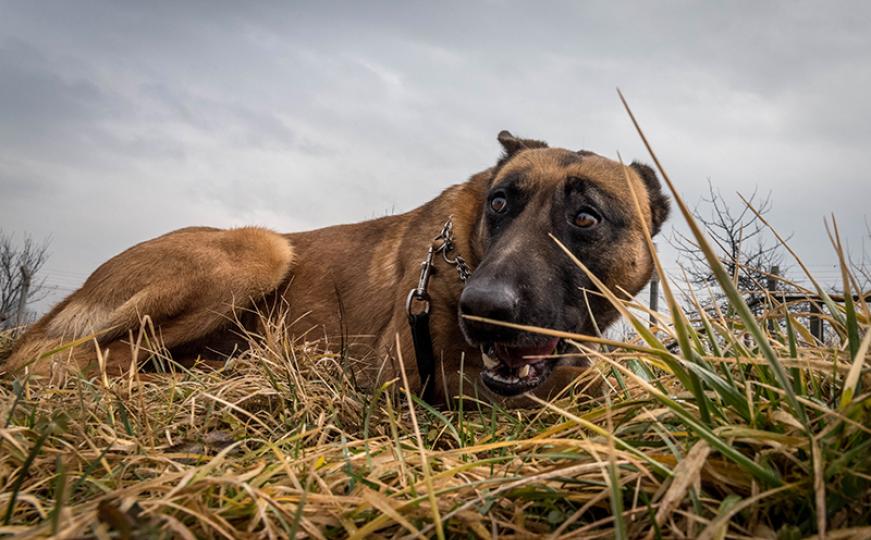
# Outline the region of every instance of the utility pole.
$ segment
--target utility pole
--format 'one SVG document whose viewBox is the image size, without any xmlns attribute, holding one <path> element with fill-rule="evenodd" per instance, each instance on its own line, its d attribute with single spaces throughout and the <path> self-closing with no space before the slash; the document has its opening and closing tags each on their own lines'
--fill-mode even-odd
<svg viewBox="0 0 871 540">
<path fill-rule="evenodd" d="M 21 326 L 25 323 L 26 307 L 32 276 L 30 270 L 24 266 L 20 266 L 21 280 L 21 285 L 19 292 L 18 302 L 15 322 L 15 326 Z"/>
<path fill-rule="evenodd" d="M 654 313 L 658 312 L 659 290 L 659 275 L 655 269 L 650 281 L 649 288 L 650 298 L 649 303 L 649 307 L 651 311 L 649 319 L 649 324 L 652 329 L 658 324 Z M 654 253 L 651 255 L 655 256 L 656 247 L 656 243 L 653 244 Z"/>
<path fill-rule="evenodd" d="M 821 310 L 819 304 L 815 301 L 809 301 L 810 307 L 810 313 L 809 317 L 810 321 L 810 332 L 821 344 L 823 341 L 824 334 L 823 325 L 823 320 L 821 317 Z"/>
<path fill-rule="evenodd" d="M 780 270 L 778 265 L 772 265 L 767 278 L 767 288 L 770 297 L 773 297 L 777 289 L 777 278 L 780 274 Z M 774 333 L 775 327 L 775 319 L 769 314 L 768 326 L 769 332 Z M 772 307 L 774 305 L 772 301 L 771 303 Z"/>
</svg>

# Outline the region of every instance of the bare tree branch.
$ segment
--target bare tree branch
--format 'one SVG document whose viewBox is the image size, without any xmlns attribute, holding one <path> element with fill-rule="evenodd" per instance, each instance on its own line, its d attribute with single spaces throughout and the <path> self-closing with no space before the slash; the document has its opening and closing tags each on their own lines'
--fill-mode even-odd
<svg viewBox="0 0 871 540">
<path fill-rule="evenodd" d="M 5 234 L 0 230 L 0 328 L 13 326 L 22 323 L 23 308 L 28 304 L 45 298 L 49 291 L 45 287 L 45 279 L 37 277 L 47 259 L 48 242 L 36 243 L 30 236 L 25 236 L 19 246 L 11 234 Z"/>
<path fill-rule="evenodd" d="M 742 204 L 737 211 L 732 208 L 720 192 L 709 181 L 707 194 L 695 208 L 693 213 L 720 253 L 720 260 L 729 274 L 737 277 L 737 286 L 749 296 L 759 294 L 766 286 L 770 270 L 774 265 L 782 268 L 783 258 L 779 245 L 770 238 L 764 225 L 755 213 L 750 212 L 749 207 Z M 716 288 L 717 280 L 694 238 L 676 231 L 668 241 L 678 252 L 678 263 L 689 281 L 688 285 L 694 288 Z M 770 211 L 772 206 L 770 194 L 763 197 L 755 190 L 747 199 L 760 214 L 764 215 Z M 714 298 L 711 302 L 722 303 L 723 298 Z M 778 284 L 780 291 L 784 285 Z"/>
</svg>

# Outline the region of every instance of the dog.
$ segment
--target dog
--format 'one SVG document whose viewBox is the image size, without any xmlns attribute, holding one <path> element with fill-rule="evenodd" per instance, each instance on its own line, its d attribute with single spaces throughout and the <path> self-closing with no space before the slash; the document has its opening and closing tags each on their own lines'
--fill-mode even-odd
<svg viewBox="0 0 871 540">
<path fill-rule="evenodd" d="M 45 375 L 62 368 L 94 373 L 97 368 L 93 339 L 108 354 L 101 368 L 113 376 L 131 369 L 130 337 L 146 315 L 175 359 L 181 362 L 200 357 L 219 361 L 243 345 L 236 324 L 257 328 L 252 312 L 266 312 L 279 301 L 290 310 L 291 332 L 326 350 L 342 342 L 347 354 L 361 363 L 356 379 L 369 386 L 399 376 L 399 357 L 416 392 L 426 389 L 427 399 L 440 404 L 459 394 L 465 376 L 465 393 L 508 404 L 521 402 L 526 391 L 544 398 L 560 391 L 591 366 L 583 356 L 568 357 L 564 340 L 481 320 L 487 319 L 590 335 L 606 329 L 619 314 L 582 269 L 562 251 L 564 246 L 610 289 L 635 294 L 647 284 L 654 268 L 642 224 L 656 235 L 669 213 L 669 202 L 653 169 L 637 162 L 627 166 L 591 152 L 552 148 L 540 140 L 519 138 L 504 130 L 497 135 L 503 151 L 497 163 L 412 211 L 363 222 L 286 235 L 253 226 L 227 230 L 199 227 L 181 229 L 134 246 L 101 265 L 81 286 L 24 333 L 3 368 L 9 374 Z M 85 342 L 56 354 L 52 352 L 73 339 Z"/>
</svg>

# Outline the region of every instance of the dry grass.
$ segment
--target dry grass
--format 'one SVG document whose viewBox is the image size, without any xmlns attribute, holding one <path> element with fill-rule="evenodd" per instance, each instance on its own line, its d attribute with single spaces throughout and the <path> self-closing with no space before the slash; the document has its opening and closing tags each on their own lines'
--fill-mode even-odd
<svg viewBox="0 0 871 540">
<path fill-rule="evenodd" d="M 20 381 L 0 385 L 0 533 L 30 536 L 106 537 L 433 537 L 436 510 L 448 537 L 671 538 L 770 536 L 801 538 L 824 524 L 830 538 L 871 535 L 866 525 L 871 511 L 871 432 L 867 389 L 842 408 L 841 399 L 852 362 L 843 347 L 778 336 L 770 342 L 795 381 L 807 424 L 789 409 L 766 363 L 748 342 L 740 321 L 711 321 L 720 339 L 694 334 L 705 354 L 678 363 L 704 379 L 707 416 L 659 353 L 639 341 L 608 353 L 585 350 L 599 360 L 598 367 L 569 394 L 536 410 L 510 411 L 468 398 L 452 410 L 435 411 L 414 399 L 421 438 L 417 440 L 400 381 L 366 394 L 355 389 L 341 358 L 309 350 L 273 329 L 221 372 L 190 371 L 111 381 L 74 377 L 59 387 Z M 604 381 L 599 397 L 585 397 L 581 389 Z M 867 317 L 860 326 L 868 337 Z"/>
</svg>

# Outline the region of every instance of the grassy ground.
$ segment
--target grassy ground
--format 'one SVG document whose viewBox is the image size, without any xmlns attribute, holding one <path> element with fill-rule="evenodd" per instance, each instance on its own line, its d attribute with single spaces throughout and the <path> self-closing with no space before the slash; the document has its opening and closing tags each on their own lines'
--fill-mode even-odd
<svg viewBox="0 0 871 540">
<path fill-rule="evenodd" d="M 640 337 L 625 343 L 609 343 L 605 354 L 578 335 L 577 350 L 597 360 L 595 369 L 562 396 L 534 410 L 511 411 L 468 398 L 451 410 L 436 411 L 408 395 L 401 379 L 367 394 L 354 389 L 348 362 L 292 342 L 276 327 L 252 340 L 252 349 L 218 372 L 193 371 L 118 380 L 72 377 L 58 386 L 39 381 L 0 382 L 0 534 L 75 537 L 379 537 L 730 538 L 871 537 L 871 372 L 868 358 L 871 318 L 866 303 L 831 304 L 828 343 L 815 342 L 798 315 L 771 299 L 766 322 L 734 306 L 690 324 L 677 307 L 653 333 L 635 313 L 644 307 L 623 304 Z M 9 349 L 10 339 L 0 336 L 0 357 Z"/>
<path fill-rule="evenodd" d="M 810 335 L 801 316 L 770 298 L 764 316 L 752 314 L 700 235 L 700 242 L 731 305 L 690 322 L 666 281 L 662 282 L 670 309 L 651 332 L 642 309 L 614 298 L 638 335 L 625 343 L 604 343 L 588 336 L 574 336 L 578 351 L 596 360 L 596 367 L 565 394 L 533 410 L 510 411 L 468 398 L 451 410 L 435 411 L 409 395 L 400 379 L 370 393 L 358 392 L 350 382 L 348 361 L 318 353 L 272 329 L 219 373 L 185 372 L 142 379 L 71 378 L 59 386 L 37 381 L 0 381 L 0 534 L 81 538 L 181 537 L 270 538 L 470 537 L 533 538 L 871 538 L 871 312 L 865 302 L 836 304 L 818 287 L 827 307 L 831 338 L 821 344 Z M 843 288 L 849 293 L 857 288 L 845 269 Z M 836 230 L 832 239 L 844 267 Z M 690 215 L 677 196 L 680 212 Z"/>
<path fill-rule="evenodd" d="M 0 392 L 0 534 L 77 537 L 402 537 L 450 537 L 667 538 L 804 537 L 824 530 L 830 539 L 871 536 L 871 426 L 866 338 L 851 356 L 850 329 L 831 320 L 845 344 L 818 345 L 794 319 L 768 342 L 789 384 L 790 393 L 740 322 L 725 318 L 707 321 L 716 340 L 691 329 L 689 354 L 666 352 L 640 340 L 606 354 L 585 350 L 598 359 L 597 368 L 572 391 L 537 410 L 508 411 L 469 399 L 453 410 L 434 411 L 414 399 L 414 419 L 400 380 L 374 393 L 356 392 L 338 358 L 309 351 L 274 334 L 219 373 L 195 372 L 120 381 L 72 378 L 60 387 L 33 382 L 3 382 Z M 869 337 L 867 313 L 856 312 L 859 333 Z"/>
</svg>

